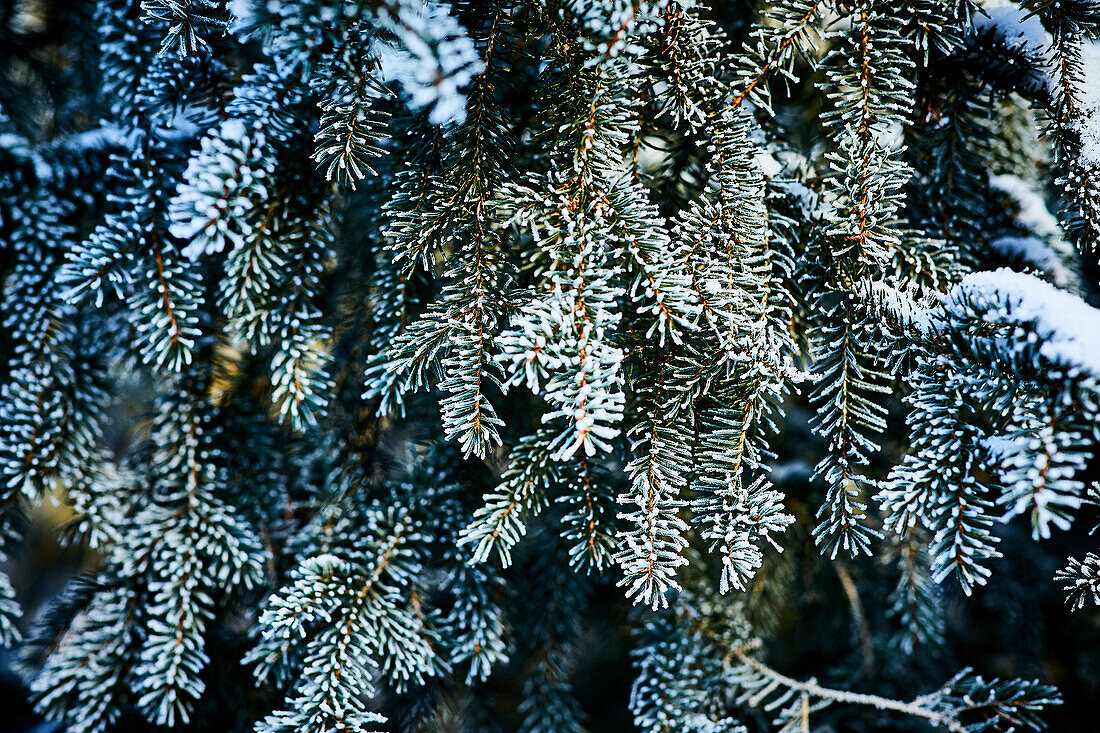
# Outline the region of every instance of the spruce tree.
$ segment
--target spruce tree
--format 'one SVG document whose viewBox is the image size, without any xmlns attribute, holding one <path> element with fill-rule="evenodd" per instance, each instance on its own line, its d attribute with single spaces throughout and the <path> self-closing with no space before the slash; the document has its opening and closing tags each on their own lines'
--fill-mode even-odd
<svg viewBox="0 0 1100 733">
<path fill-rule="evenodd" d="M 1036 661 L 1005 672 L 973 650 L 987 622 L 1010 652 L 1036 631 L 1035 598 L 1060 595 L 1057 626 L 1100 611 L 1100 549 L 1088 532 L 1100 497 L 1095 450 L 1100 431 L 1100 6 L 1091 0 L 1024 0 L 1018 8 L 972 0 L 156 0 L 9 2 L 0 10 L 0 546 L 8 569 L 26 566 L 34 515 L 46 503 L 65 507 L 56 539 L 86 561 L 50 604 L 24 608 L 25 585 L 0 572 L 0 641 L 12 648 L 36 712 L 72 733 L 144 730 L 282 732 L 610 730 L 624 719 L 646 732 L 1037 730 L 1087 691 L 1088 663 L 1054 676 Z M 600 670 L 629 668 L 632 686 L 621 715 L 603 710 Z"/>
</svg>

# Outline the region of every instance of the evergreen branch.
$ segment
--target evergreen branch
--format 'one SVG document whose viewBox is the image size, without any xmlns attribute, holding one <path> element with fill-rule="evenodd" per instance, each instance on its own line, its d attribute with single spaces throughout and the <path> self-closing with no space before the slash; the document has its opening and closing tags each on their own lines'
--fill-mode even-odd
<svg viewBox="0 0 1100 733">
<path fill-rule="evenodd" d="M 764 91 L 757 91 L 757 87 L 765 82 L 770 74 L 777 69 L 789 74 L 787 66 L 792 62 L 794 50 L 801 47 L 804 55 L 812 43 L 807 38 L 809 25 L 816 20 L 824 4 L 822 0 L 785 4 L 781 10 L 775 12 L 779 20 L 779 26 L 759 26 L 755 32 L 757 45 L 755 49 L 746 48 L 746 54 L 757 63 L 752 70 L 741 69 L 739 73 L 741 80 L 739 89 L 727 105 L 730 110 L 735 110 L 750 98 L 762 100 L 765 105 L 769 104 L 769 95 Z"/>
<path fill-rule="evenodd" d="M 922 696 L 907 702 L 870 694 L 852 692 L 824 687 L 813 679 L 802 681 L 781 674 L 757 659 L 752 654 L 759 645 L 733 647 L 728 652 L 730 656 L 771 681 L 788 689 L 803 693 L 810 697 L 837 703 L 872 707 L 881 710 L 895 712 L 908 716 L 924 719 L 931 725 L 944 728 L 955 733 L 965 733 L 966 729 L 949 715 L 942 713 L 934 704 L 936 693 Z"/>
<path fill-rule="evenodd" d="M 508 465 L 502 475 L 500 484 L 484 497 L 483 504 L 460 534 L 459 545 L 474 544 L 472 561 L 484 563 L 495 549 L 504 567 L 511 565 L 511 549 L 527 531 L 526 519 L 537 514 L 546 504 L 548 490 L 558 482 L 558 470 L 550 458 L 552 434 L 544 429 L 521 440 L 510 452 Z"/>
<path fill-rule="evenodd" d="M 625 573 L 618 586 L 627 586 L 627 595 L 634 598 L 634 603 L 645 603 L 654 609 L 668 606 L 667 593 L 678 588 L 677 569 L 688 562 L 682 554 L 688 543 L 683 535 L 689 528 L 677 513 L 684 502 L 679 498 L 689 471 L 689 451 L 682 438 L 683 426 L 669 420 L 663 390 L 668 368 L 667 364 L 657 364 L 656 390 L 651 399 L 648 418 L 633 429 L 632 453 L 634 457 L 626 469 L 631 479 L 631 492 L 618 497 L 618 503 L 625 508 L 618 516 L 634 525 L 632 529 L 619 534 L 621 548 L 615 559 Z M 636 504 L 631 512 L 626 509 Z"/>
<path fill-rule="evenodd" d="M 1070 557 L 1067 566 L 1056 573 L 1055 579 L 1065 582 L 1064 589 L 1067 593 L 1067 603 L 1075 610 L 1082 610 L 1090 598 L 1095 605 L 1100 605 L 1100 556 L 1089 552 L 1082 561 Z"/>
</svg>

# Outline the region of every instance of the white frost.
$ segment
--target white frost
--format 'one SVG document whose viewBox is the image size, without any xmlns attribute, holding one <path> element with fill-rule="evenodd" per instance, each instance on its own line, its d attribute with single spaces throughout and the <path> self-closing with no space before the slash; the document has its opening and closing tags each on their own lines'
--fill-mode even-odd
<svg viewBox="0 0 1100 733">
<path fill-rule="evenodd" d="M 434 124 L 464 121 L 466 115 L 464 89 L 485 68 L 473 43 L 455 19 L 443 7 L 433 4 L 418 6 L 408 3 L 398 3 L 394 11 L 383 8 L 379 18 L 394 34 L 400 43 L 400 47 L 380 45 L 381 66 L 387 80 L 397 80 L 409 96 L 409 105 L 415 109 L 430 107 L 429 120 Z"/>
<path fill-rule="evenodd" d="M 273 170 L 273 161 L 263 153 L 264 141 L 262 133 L 256 129 L 251 136 L 241 120 L 229 119 L 202 139 L 199 150 L 189 161 L 182 180 L 170 204 L 170 234 L 188 243 L 183 250 L 184 256 L 194 259 L 238 246 L 251 235 L 253 228 L 248 215 L 255 201 L 264 200 L 267 194 L 266 180 Z"/>
</svg>

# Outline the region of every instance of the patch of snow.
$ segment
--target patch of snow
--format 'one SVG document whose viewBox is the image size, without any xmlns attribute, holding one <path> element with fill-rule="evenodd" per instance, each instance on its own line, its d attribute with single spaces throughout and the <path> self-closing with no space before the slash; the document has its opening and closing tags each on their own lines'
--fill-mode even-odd
<svg viewBox="0 0 1100 733">
<path fill-rule="evenodd" d="M 24 155 L 29 154 L 30 146 L 27 140 L 23 137 L 14 133 L 0 133 L 0 147 L 13 152 L 18 152 Z"/>
<path fill-rule="evenodd" d="M 87 150 L 104 150 L 113 146 L 121 146 L 127 143 L 127 136 L 120 128 L 112 124 L 105 124 L 99 127 L 60 138 L 56 144 L 72 151 Z"/>
<path fill-rule="evenodd" d="M 980 31 L 991 30 L 1004 38 L 1008 45 L 1019 50 L 1036 52 L 1046 55 L 1052 44 L 1051 36 L 1042 25 L 1038 16 L 1016 6 L 1003 6 L 986 9 L 987 16 L 977 15 L 974 20 L 974 27 Z"/>
<path fill-rule="evenodd" d="M 782 166 L 776 158 L 770 153 L 764 150 L 759 150 L 756 155 L 756 159 L 763 175 L 769 178 L 775 178 L 782 172 Z"/>
<path fill-rule="evenodd" d="M 979 15 L 974 18 L 974 27 L 977 33 L 990 32 L 1001 38 L 1009 48 L 1028 55 L 1035 66 L 1036 80 L 1049 89 L 1053 84 L 1052 72 L 1054 67 L 1052 52 L 1052 39 L 1037 17 L 1018 7 L 1012 6 L 985 8 L 986 16 Z"/>
<path fill-rule="evenodd" d="M 1080 157 L 1087 166 L 1100 166 L 1100 43 L 1093 41 L 1084 44 L 1082 48 L 1082 60 L 1083 76 L 1078 90 L 1081 115 L 1078 125 L 1081 141 Z"/>
<path fill-rule="evenodd" d="M 1075 260 L 1076 251 L 1065 238 L 1057 218 L 1051 213 L 1042 195 L 1029 183 L 1018 177 L 1009 175 L 999 175 L 991 178 L 990 182 L 993 189 L 1008 195 L 1017 206 L 1016 222 L 1030 232 L 1033 236 L 1008 236 L 995 239 L 991 244 L 992 248 L 999 253 L 1020 258 L 1043 271 L 1059 286 L 1069 288 L 1077 286 L 1078 277 L 1066 264 Z"/>
<path fill-rule="evenodd" d="M 1012 455 L 1014 446 L 1012 439 L 1002 435 L 988 435 L 981 439 L 981 444 L 985 449 L 991 461 L 1001 462 Z"/>
<path fill-rule="evenodd" d="M 1100 377 L 1100 312 L 1075 295 L 1064 291 L 1032 275 L 1003 268 L 996 270 L 967 274 L 949 293 L 946 304 L 949 309 L 952 301 L 977 299 L 992 308 L 986 316 L 986 320 L 1034 324 L 1042 339 L 1040 353 L 1054 363 Z"/>
<path fill-rule="evenodd" d="M 1047 241 L 1033 236 L 1004 236 L 991 241 L 991 249 L 1007 257 L 1018 259 L 1049 275 L 1055 284 L 1063 288 L 1075 287 L 1077 278 Z"/>
<path fill-rule="evenodd" d="M 1019 210 L 1017 217 L 1018 222 L 1039 237 L 1061 236 L 1061 229 L 1057 219 L 1049 210 L 1043 197 L 1027 182 L 1017 176 L 1007 175 L 997 175 L 990 178 L 990 184 L 993 188 L 1010 196 L 1017 203 Z"/>
<path fill-rule="evenodd" d="M 10 154 L 20 159 L 31 162 L 35 170 L 35 174 L 37 182 L 45 182 L 53 179 L 53 171 L 49 165 L 27 139 L 15 133 L 0 133 L 0 148 L 4 149 Z"/>
<path fill-rule="evenodd" d="M 781 186 L 791 195 L 797 198 L 807 211 L 817 212 L 820 208 L 820 203 L 819 198 L 810 188 L 800 181 L 794 180 L 782 180 L 776 182 Z"/>
</svg>

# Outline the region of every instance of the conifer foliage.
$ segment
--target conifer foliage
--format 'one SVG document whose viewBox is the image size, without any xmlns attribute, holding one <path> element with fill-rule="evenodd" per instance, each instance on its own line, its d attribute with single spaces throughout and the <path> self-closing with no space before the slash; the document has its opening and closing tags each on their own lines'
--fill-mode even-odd
<svg viewBox="0 0 1100 733">
<path fill-rule="evenodd" d="M 58 0 L 8 3 L 0 13 L 0 358 L 0 553 L 16 565 L 35 508 L 60 502 L 70 517 L 57 539 L 91 558 L 58 598 L 24 616 L 19 582 L 0 572 L 0 642 L 13 647 L 36 710 L 68 731 L 181 730 L 274 733 L 468 730 L 589 731 L 576 671 L 595 653 L 633 660 L 628 710 L 638 731 L 1037 730 L 1063 696 L 1035 674 L 1001 680 L 957 657 L 947 640 L 954 620 L 1022 562 L 1095 518 L 1100 407 L 1100 45 L 1100 6 L 1084 0 L 1025 0 L 1019 8 L 971 0 L 546 0 Z M 1067 619 L 1100 605 L 1100 554 L 1094 538 L 1059 555 L 1039 582 L 1064 598 Z M 852 628 L 802 655 L 790 626 L 805 621 Z"/>
</svg>

